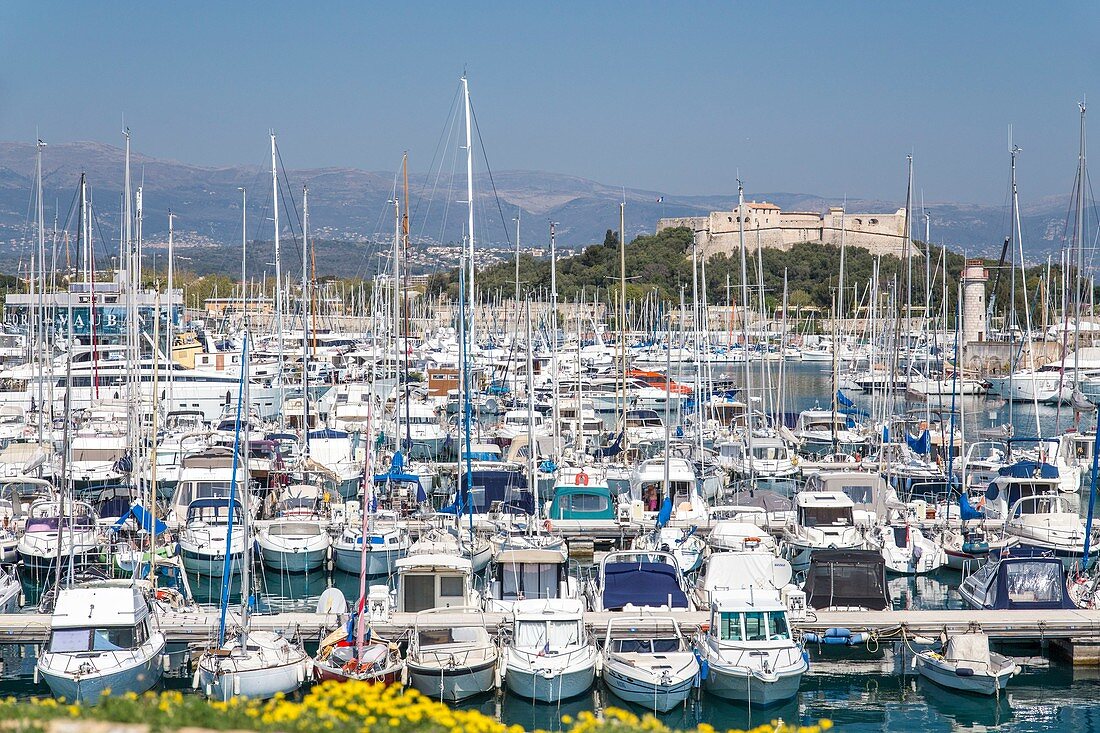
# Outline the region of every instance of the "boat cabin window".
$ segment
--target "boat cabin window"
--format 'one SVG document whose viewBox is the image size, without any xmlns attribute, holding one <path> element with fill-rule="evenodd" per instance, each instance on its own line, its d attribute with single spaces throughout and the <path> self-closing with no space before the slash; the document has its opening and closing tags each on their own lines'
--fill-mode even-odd
<svg viewBox="0 0 1100 733">
<path fill-rule="evenodd" d="M 606 495 L 591 493 L 573 493 L 564 498 L 565 510 L 570 512 L 579 513 L 604 513 L 608 511 L 609 507 L 609 499 Z"/>
<path fill-rule="evenodd" d="M 790 639 L 790 630 L 785 611 L 723 612 L 719 614 L 719 641 L 751 641 L 784 640 Z"/>
<path fill-rule="evenodd" d="M 853 507 L 835 507 L 815 506 L 813 507 L 800 507 L 800 522 L 802 526 L 814 528 L 819 527 L 833 527 L 854 526 Z"/>
<path fill-rule="evenodd" d="M 72 451 L 72 461 L 77 462 L 114 462 L 120 458 L 124 452 L 124 448 L 74 448 Z"/>
<path fill-rule="evenodd" d="M 147 629 L 143 623 L 136 626 L 64 629 L 56 630 L 51 634 L 49 652 L 56 653 L 109 652 L 135 649 L 147 640 Z"/>
<path fill-rule="evenodd" d="M 787 458 L 787 452 L 785 448 L 781 446 L 768 446 L 760 447 L 754 446 L 753 451 L 753 457 L 757 460 L 762 460 L 775 461 Z"/>
<path fill-rule="evenodd" d="M 456 599 L 460 603 L 464 597 L 464 578 L 460 576 L 442 576 L 439 581 L 440 589 L 440 598 L 441 602 L 450 599 Z M 442 605 L 449 605 L 449 603 L 445 603 Z"/>
<path fill-rule="evenodd" d="M 632 653 L 649 654 L 672 653 L 680 651 L 680 640 L 674 637 L 667 638 L 612 638 L 611 643 L 611 651 L 618 653 Z"/>
<path fill-rule="evenodd" d="M 1057 563 L 1008 563 L 1005 569 L 1007 590 L 1010 602 L 1024 602 L 1061 603 L 1064 584 L 1062 566 Z"/>
<path fill-rule="evenodd" d="M 564 621 L 524 621 L 520 620 L 515 631 L 515 647 L 521 649 L 537 649 L 549 652 L 557 652 L 567 647 L 579 645 L 581 638 L 581 622 L 576 620 Z"/>
<path fill-rule="evenodd" d="M 231 481 L 189 481 L 179 483 L 178 496 L 174 504 L 186 506 L 196 499 L 205 498 L 225 498 L 229 496 L 231 489 Z"/>
<path fill-rule="evenodd" d="M 501 600 L 511 601 L 525 599 L 551 599 L 558 598 L 560 581 L 559 575 L 560 565 L 552 563 L 525 563 L 498 566 Z"/>
<path fill-rule="evenodd" d="M 873 503 L 873 496 L 874 492 L 872 487 L 868 485 L 843 485 L 841 489 L 845 495 L 849 497 L 855 504 L 869 504 Z"/>
</svg>

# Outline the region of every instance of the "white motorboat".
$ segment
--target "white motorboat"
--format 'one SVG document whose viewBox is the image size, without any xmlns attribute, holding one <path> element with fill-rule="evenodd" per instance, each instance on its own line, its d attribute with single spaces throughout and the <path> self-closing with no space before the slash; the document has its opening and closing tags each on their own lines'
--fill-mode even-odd
<svg viewBox="0 0 1100 733">
<path fill-rule="evenodd" d="M 608 622 L 602 653 L 602 679 L 613 694 L 621 699 L 663 714 L 684 703 L 696 685 L 700 669 L 694 652 L 683 636 L 675 618 L 645 615 L 616 617 Z"/>
<path fill-rule="evenodd" d="M 531 599 L 576 599 L 580 595 L 578 581 L 568 573 L 569 554 L 567 545 L 561 537 L 543 534 L 530 535 L 507 535 L 494 558 L 488 583 L 486 611 L 509 613 L 516 602 Z"/>
<path fill-rule="evenodd" d="M 695 571 L 700 565 L 707 547 L 706 541 L 694 533 L 694 528 L 688 529 L 664 526 L 656 528 L 635 538 L 632 542 L 631 549 L 636 550 L 665 552 L 673 554 L 682 573 L 686 575 Z"/>
<path fill-rule="evenodd" d="M 423 611 L 416 615 L 415 624 L 406 659 L 409 683 L 426 696 L 448 703 L 459 702 L 495 689 L 499 649 L 486 630 L 483 613 L 477 608 L 448 608 Z"/>
<path fill-rule="evenodd" d="M 406 555 L 411 544 L 408 532 L 405 528 L 391 522 L 369 523 L 366 543 L 365 574 L 370 577 L 387 576 L 394 571 L 396 561 Z M 340 570 L 357 575 L 361 573 L 363 561 L 363 533 L 360 527 L 348 524 L 333 542 L 332 547 L 335 566 Z"/>
<path fill-rule="evenodd" d="M 504 681 L 509 691 L 521 699 L 545 703 L 554 703 L 578 696 L 588 691 L 594 681 L 600 653 L 585 631 L 583 602 L 576 600 L 547 600 L 521 600 L 513 606 L 512 616 L 513 628 L 511 641 L 504 648 L 502 658 Z"/>
<path fill-rule="evenodd" d="M 122 581 L 106 581 L 59 589 L 50 621 L 51 631 L 48 645 L 37 661 L 35 674 L 46 681 L 55 696 L 77 704 L 95 704 L 107 690 L 113 695 L 145 692 L 159 683 L 162 673 L 162 662 L 166 641 L 141 586 L 130 580 Z"/>
<path fill-rule="evenodd" d="M 1011 658 L 990 651 L 988 635 L 978 632 L 969 632 L 950 636 L 942 653 L 926 650 L 919 652 L 914 658 L 913 663 L 916 670 L 924 677 L 938 685 L 954 691 L 984 695 L 995 695 L 1006 688 L 1009 680 L 1018 670 L 1017 664 Z"/>
<path fill-rule="evenodd" d="M 327 531 L 327 518 L 321 511 L 323 504 L 321 492 L 317 486 L 306 484 L 295 484 L 282 490 L 280 499 L 276 507 L 276 518 L 268 523 L 257 526 L 256 540 L 261 560 L 264 565 L 275 570 L 298 573 L 309 572 L 321 568 L 328 557 L 331 539 Z"/>
<path fill-rule="evenodd" d="M 585 588 L 589 606 L 594 611 L 632 611 L 643 608 L 668 610 L 677 609 L 694 610 L 686 591 L 684 578 L 673 555 L 667 552 L 626 550 L 609 552 L 602 558 L 592 574 Z"/>
<path fill-rule="evenodd" d="M 796 517 L 784 528 L 782 537 L 788 549 L 789 559 L 796 572 L 808 568 L 812 554 L 816 551 L 826 549 L 862 548 L 865 543 L 864 531 L 855 525 L 853 501 L 843 492 L 813 491 L 801 491 L 796 496 Z"/>
<path fill-rule="evenodd" d="M 225 498 L 208 498 L 193 501 L 188 509 L 186 523 L 179 535 L 180 552 L 185 567 L 189 572 L 205 576 L 220 577 L 224 574 L 227 548 L 230 556 L 230 572 L 235 572 L 239 567 L 246 545 L 241 528 L 244 521 L 244 514 L 238 501 Z"/>
<path fill-rule="evenodd" d="M 259 528 L 256 533 L 256 541 L 263 564 L 271 569 L 295 573 L 304 573 L 320 569 L 327 558 L 331 540 L 320 520 L 288 519 L 279 519 Z"/>
<path fill-rule="evenodd" d="M 73 557 L 76 565 L 86 564 L 101 547 L 95 511 L 85 502 L 73 502 L 65 508 L 65 516 L 61 516 L 61 506 L 58 501 L 51 499 L 39 499 L 34 501 L 27 516 L 23 534 L 16 546 L 17 554 L 25 569 L 32 575 L 38 575 L 49 571 L 54 565 L 58 557 Z"/>
<path fill-rule="evenodd" d="M 787 560 L 777 557 L 769 551 L 758 548 L 753 550 L 725 551 L 711 553 L 703 562 L 690 590 L 692 599 L 696 607 L 702 610 L 710 609 L 713 596 L 729 591 L 752 588 L 770 593 L 778 593 L 788 586 L 793 575 L 793 569 Z"/>
<path fill-rule="evenodd" d="M 901 575 L 913 575 L 931 573 L 946 564 L 947 556 L 942 546 L 924 534 L 916 525 L 906 524 L 878 525 L 869 542 L 879 545 L 888 572 Z"/>
<path fill-rule="evenodd" d="M 708 674 L 703 683 L 705 691 L 722 698 L 747 703 L 754 707 L 767 706 L 789 700 L 797 694 L 802 675 L 808 670 L 807 658 L 802 648 L 792 639 L 787 609 L 780 601 L 777 593 L 749 589 L 745 591 L 729 591 L 712 595 L 710 628 L 698 638 L 696 646 L 701 658 L 708 665 Z"/>
</svg>

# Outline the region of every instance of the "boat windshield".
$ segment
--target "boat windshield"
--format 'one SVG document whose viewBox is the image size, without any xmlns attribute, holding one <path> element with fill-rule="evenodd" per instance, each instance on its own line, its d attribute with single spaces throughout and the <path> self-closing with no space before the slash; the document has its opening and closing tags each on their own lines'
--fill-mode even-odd
<svg viewBox="0 0 1100 733">
<path fill-rule="evenodd" d="M 63 629 L 54 630 L 51 635 L 49 649 L 51 653 L 108 652 L 135 649 L 146 641 L 146 631 L 144 625 L 135 626 Z"/>
<path fill-rule="evenodd" d="M 560 651 L 568 647 L 575 646 L 580 643 L 581 635 L 580 621 L 575 620 L 565 621 L 521 621 L 517 623 L 515 635 L 515 648 L 522 649 L 551 652 Z"/>
<path fill-rule="evenodd" d="M 766 446 L 762 447 L 753 447 L 753 457 L 758 460 L 762 460 L 775 461 L 787 458 L 787 452 L 785 448 L 780 446 Z"/>
<path fill-rule="evenodd" d="M 816 507 L 802 507 L 800 511 L 801 515 L 801 524 L 806 527 L 841 527 L 854 525 L 853 511 L 851 507 L 828 507 L 818 506 Z"/>
<path fill-rule="evenodd" d="M 724 641 L 750 641 L 787 640 L 791 638 L 785 611 L 750 611 L 748 612 L 723 612 L 719 614 L 719 640 Z"/>
<path fill-rule="evenodd" d="M 673 653 L 681 650 L 680 639 L 673 637 L 666 638 L 616 638 L 611 640 L 612 650 L 617 653 L 631 653 L 650 654 Z"/>
<path fill-rule="evenodd" d="M 559 582 L 560 565 L 551 563 L 524 563 L 520 564 L 507 564 L 500 566 L 501 600 L 536 599 L 551 599 L 559 597 Z"/>
</svg>

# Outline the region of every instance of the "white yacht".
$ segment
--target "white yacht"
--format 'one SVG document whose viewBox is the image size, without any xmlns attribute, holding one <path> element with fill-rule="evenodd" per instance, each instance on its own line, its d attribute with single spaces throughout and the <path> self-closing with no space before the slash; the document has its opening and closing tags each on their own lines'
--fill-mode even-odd
<svg viewBox="0 0 1100 733">
<path fill-rule="evenodd" d="M 763 707 L 789 700 L 797 694 L 802 676 L 808 669 L 807 658 L 801 646 L 793 640 L 786 608 L 780 601 L 777 593 L 749 589 L 744 591 L 729 591 L 712 595 L 709 629 L 698 637 L 696 647 L 701 659 L 708 665 L 708 674 L 702 685 L 706 691 L 718 697 Z"/>
<path fill-rule="evenodd" d="M 796 571 L 801 571 L 809 567 L 811 555 L 818 549 L 832 549 L 862 548 L 865 543 L 864 531 L 855 525 L 854 504 L 850 498 L 842 492 L 802 491 L 795 496 L 796 512 L 794 520 L 784 528 L 782 539 L 786 543 L 790 562 Z"/>
<path fill-rule="evenodd" d="M 600 654 L 585 628 L 583 603 L 578 600 L 521 600 L 512 607 L 512 640 L 503 647 L 502 664 L 507 689 L 522 700 L 549 703 L 555 703 L 581 695 L 592 687 Z"/>
<path fill-rule="evenodd" d="M 36 663 L 36 675 L 45 680 L 54 695 L 76 704 L 95 704 L 105 691 L 113 695 L 144 692 L 159 684 L 166 641 L 141 586 L 128 580 L 103 582 L 59 589 L 50 621 L 51 634 L 48 644 Z"/>
<path fill-rule="evenodd" d="M 608 621 L 602 652 L 602 679 L 612 693 L 621 699 L 648 709 L 656 713 L 665 713 L 684 703 L 695 687 L 700 668 L 695 653 L 681 632 L 679 625 L 673 617 L 630 615 Z"/>
<path fill-rule="evenodd" d="M 428 697 L 442 702 L 455 703 L 495 690 L 499 649 L 487 632 L 483 614 L 479 609 L 450 608 L 428 610 L 417 613 L 406 659 L 409 684 Z"/>
<path fill-rule="evenodd" d="M 179 547 L 185 568 L 192 573 L 207 576 L 222 577 L 225 571 L 227 550 L 229 555 L 230 573 L 237 572 L 246 546 L 241 528 L 245 519 L 239 502 L 226 498 L 207 498 L 193 501 L 188 509 L 187 520 L 179 535 Z"/>
</svg>

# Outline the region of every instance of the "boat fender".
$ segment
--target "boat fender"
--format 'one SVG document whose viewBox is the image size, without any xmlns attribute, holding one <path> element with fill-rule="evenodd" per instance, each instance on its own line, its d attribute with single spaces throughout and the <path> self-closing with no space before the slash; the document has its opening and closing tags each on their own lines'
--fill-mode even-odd
<svg viewBox="0 0 1100 733">
<path fill-rule="evenodd" d="M 806 665 L 808 671 L 810 667 L 810 656 L 807 650 L 803 649 L 802 653 L 802 657 Z"/>
<path fill-rule="evenodd" d="M 834 627 L 826 630 L 823 640 L 826 645 L 835 645 L 842 644 L 851 645 L 851 633 L 849 629 L 840 627 Z"/>
<path fill-rule="evenodd" d="M 865 644 L 869 637 L 869 634 L 865 632 L 858 632 L 858 633 L 851 635 L 848 640 L 848 646 L 855 646 Z"/>
<path fill-rule="evenodd" d="M 201 671 L 197 666 L 192 680 L 192 689 L 199 689 L 200 685 L 200 677 Z"/>
<path fill-rule="evenodd" d="M 304 665 L 296 665 L 296 678 L 299 685 L 303 684 L 305 679 L 305 674 Z"/>
<path fill-rule="evenodd" d="M 699 665 L 699 679 L 703 681 L 707 680 L 709 676 L 709 661 L 703 658 L 702 659 L 697 651 L 695 655 Z"/>
<path fill-rule="evenodd" d="M 602 676 L 604 664 L 603 663 L 603 657 L 599 656 L 596 660 L 596 676 Z"/>
<path fill-rule="evenodd" d="M 163 673 L 167 674 L 171 672 L 171 657 L 167 654 L 162 654 L 162 669 Z"/>
<path fill-rule="evenodd" d="M 975 672 L 972 668 L 961 667 L 957 667 L 955 671 L 955 675 L 962 677 L 967 677 L 974 676 Z"/>
<path fill-rule="evenodd" d="M 981 541 L 976 541 L 974 542 L 963 542 L 962 549 L 963 553 L 974 555 L 981 554 L 989 553 L 989 546 L 987 542 Z"/>
<path fill-rule="evenodd" d="M 819 644 L 823 643 L 823 638 L 821 635 L 814 632 L 806 632 L 804 635 L 805 642 L 810 643 Z"/>
<path fill-rule="evenodd" d="M 34 669 L 33 676 L 33 680 L 36 685 L 40 683 L 40 678 L 39 669 L 37 664 L 35 664 Z"/>
<path fill-rule="evenodd" d="M 912 644 L 923 645 L 931 645 L 937 642 L 935 640 L 925 636 L 916 635 L 911 637 Z"/>
<path fill-rule="evenodd" d="M 241 692 L 241 678 L 239 674 L 233 676 L 233 692 L 234 696 L 240 696 Z"/>
</svg>

